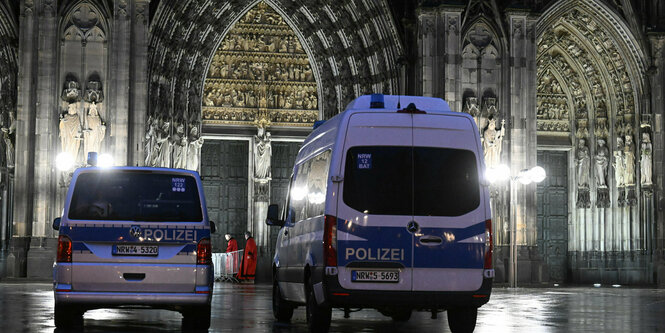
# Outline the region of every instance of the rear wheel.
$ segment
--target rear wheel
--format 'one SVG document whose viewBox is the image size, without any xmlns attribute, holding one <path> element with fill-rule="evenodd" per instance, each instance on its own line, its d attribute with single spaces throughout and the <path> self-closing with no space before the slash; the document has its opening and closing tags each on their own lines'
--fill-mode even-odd
<svg viewBox="0 0 665 333">
<path fill-rule="evenodd" d="M 81 327 L 83 326 L 83 311 L 72 306 L 69 306 L 56 303 L 55 306 L 54 316 L 55 326 L 61 329 L 67 329 Z"/>
<path fill-rule="evenodd" d="M 451 309 L 447 310 L 447 314 L 449 327 L 453 333 L 470 333 L 474 331 L 476 325 L 477 313 L 477 308 L 474 307 L 470 308 L 465 308 Z"/>
<path fill-rule="evenodd" d="M 183 317 L 182 322 L 182 331 L 206 331 L 209 329 L 211 321 L 211 305 L 206 306 L 200 306 L 192 307 L 185 309 L 182 313 Z"/>
<path fill-rule="evenodd" d="M 330 327 L 332 310 L 330 306 L 318 304 L 315 297 L 313 285 L 310 280 L 308 284 L 306 307 L 306 315 L 308 327 L 310 332 L 320 332 L 324 333 L 328 331 Z"/>
<path fill-rule="evenodd" d="M 273 284 L 273 289 L 272 304 L 273 314 L 276 319 L 281 322 L 289 322 L 293 315 L 294 307 L 287 301 L 283 299 L 277 280 Z"/>
</svg>

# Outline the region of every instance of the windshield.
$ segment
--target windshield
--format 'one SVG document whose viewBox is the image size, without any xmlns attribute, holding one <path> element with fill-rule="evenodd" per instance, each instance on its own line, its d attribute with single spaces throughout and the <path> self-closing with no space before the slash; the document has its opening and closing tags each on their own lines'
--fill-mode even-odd
<svg viewBox="0 0 665 333">
<path fill-rule="evenodd" d="M 423 147 L 385 146 L 360 146 L 351 148 L 347 152 L 344 181 L 343 200 L 349 207 L 366 214 L 391 215 L 440 216 L 459 216 L 478 208 L 480 201 L 480 193 L 476 157 L 472 151 L 459 149 Z"/>
<path fill-rule="evenodd" d="M 188 222 L 199 222 L 203 219 L 197 184 L 194 177 L 185 175 L 169 174 L 163 174 L 135 171 L 124 171 L 120 172 L 104 172 L 82 173 L 77 178 L 72 198 L 68 218 L 75 220 L 119 220 L 142 221 Z"/>
</svg>

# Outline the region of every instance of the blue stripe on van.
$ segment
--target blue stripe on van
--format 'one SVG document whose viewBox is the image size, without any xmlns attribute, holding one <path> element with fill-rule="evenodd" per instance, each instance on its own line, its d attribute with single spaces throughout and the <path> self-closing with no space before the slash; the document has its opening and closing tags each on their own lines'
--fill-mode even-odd
<svg viewBox="0 0 665 333">
<path fill-rule="evenodd" d="M 338 218 L 338 230 L 369 241 L 349 240 L 342 240 L 338 235 L 338 265 L 343 266 L 355 261 L 372 262 L 398 262 L 406 267 L 423 268 L 483 268 L 485 243 L 460 243 L 459 241 L 485 233 L 485 223 L 481 222 L 465 228 L 422 228 L 419 232 L 424 235 L 442 237 L 442 243 L 434 246 L 426 246 L 419 243 L 415 236 L 415 244 L 413 235 L 407 231 L 405 227 L 366 226 L 350 223 Z"/>
<path fill-rule="evenodd" d="M 141 227 L 141 233 L 138 238 L 130 233 L 131 226 L 115 227 L 98 227 L 94 226 L 80 227 L 69 226 L 60 228 L 60 234 L 69 236 L 73 242 L 119 242 L 138 243 L 142 242 L 161 243 L 191 243 L 196 244 L 201 239 L 205 237 L 210 237 L 210 232 L 209 228 L 196 229 L 145 227 Z"/>
</svg>

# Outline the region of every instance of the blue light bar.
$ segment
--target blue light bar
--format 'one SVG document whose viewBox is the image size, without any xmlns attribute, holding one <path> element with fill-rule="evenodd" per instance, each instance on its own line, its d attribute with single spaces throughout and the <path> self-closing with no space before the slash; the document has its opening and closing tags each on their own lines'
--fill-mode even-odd
<svg viewBox="0 0 665 333">
<path fill-rule="evenodd" d="M 370 107 L 372 109 L 381 108 L 385 108 L 384 103 L 384 95 L 382 94 L 371 94 Z"/>
</svg>

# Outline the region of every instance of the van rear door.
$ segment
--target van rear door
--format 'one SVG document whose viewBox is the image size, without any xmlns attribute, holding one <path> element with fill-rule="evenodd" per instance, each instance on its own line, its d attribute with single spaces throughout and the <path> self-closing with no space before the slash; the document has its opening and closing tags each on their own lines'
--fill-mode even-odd
<svg viewBox="0 0 665 333">
<path fill-rule="evenodd" d="M 480 289 L 483 279 L 483 267 L 485 220 L 490 217 L 485 216 L 485 196 L 479 182 L 482 155 L 479 149 L 479 137 L 477 131 L 469 119 L 461 116 L 437 114 L 413 114 L 414 173 L 414 220 L 418 223 L 420 230 L 414 234 L 413 273 L 413 291 L 468 291 Z"/>
<path fill-rule="evenodd" d="M 412 132 L 412 117 L 408 114 L 375 112 L 357 113 L 350 116 L 344 143 L 344 155 L 340 169 L 345 177 L 338 191 L 342 197 L 337 206 L 337 232 L 339 284 L 346 289 L 383 290 L 412 290 L 412 263 L 413 237 L 406 228 L 413 219 L 412 213 L 412 172 L 411 168 Z"/>
</svg>

